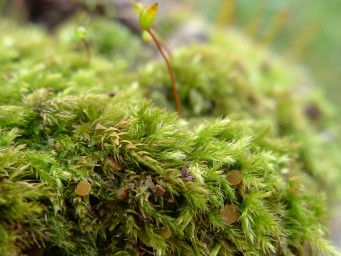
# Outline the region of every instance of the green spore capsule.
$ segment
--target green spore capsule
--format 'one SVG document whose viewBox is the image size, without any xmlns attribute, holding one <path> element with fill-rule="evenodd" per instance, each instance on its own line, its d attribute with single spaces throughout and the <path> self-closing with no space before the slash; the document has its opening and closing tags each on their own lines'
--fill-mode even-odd
<svg viewBox="0 0 341 256">
<path fill-rule="evenodd" d="M 75 32 L 76 35 L 79 39 L 84 40 L 86 37 L 86 29 L 83 27 L 81 26 L 77 28 Z"/>
<path fill-rule="evenodd" d="M 145 30 L 144 29 L 141 35 L 143 41 L 147 43 L 152 42 L 153 40 L 149 33 Z"/>
<path fill-rule="evenodd" d="M 158 10 L 158 3 L 155 3 L 148 6 L 142 10 L 139 17 L 140 25 L 142 28 L 142 29 L 146 30 L 150 29 L 153 24 L 157 14 Z"/>
</svg>

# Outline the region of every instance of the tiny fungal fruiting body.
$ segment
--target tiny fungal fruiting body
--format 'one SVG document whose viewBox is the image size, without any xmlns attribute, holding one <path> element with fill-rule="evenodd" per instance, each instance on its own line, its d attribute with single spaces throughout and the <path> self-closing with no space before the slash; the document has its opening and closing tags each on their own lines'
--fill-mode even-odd
<svg viewBox="0 0 341 256">
<path fill-rule="evenodd" d="M 123 189 L 120 189 L 116 192 L 115 196 L 117 197 L 115 198 L 121 201 L 126 199 L 128 195 L 128 192 L 127 191 Z"/>
<path fill-rule="evenodd" d="M 242 176 L 240 172 L 241 171 L 235 170 L 231 170 L 233 171 L 228 171 L 227 174 L 227 180 L 230 185 L 237 185 L 241 183 L 242 181 Z"/>
<path fill-rule="evenodd" d="M 76 191 L 77 195 L 81 196 L 85 196 L 89 194 L 91 190 L 91 184 L 87 181 L 80 181 L 77 186 L 76 189 Z"/>
<path fill-rule="evenodd" d="M 238 211 L 234 205 L 227 205 L 229 204 L 225 205 L 221 212 L 222 219 L 224 223 L 228 224 L 232 224 L 236 222 L 239 219 L 240 215 Z"/>
<path fill-rule="evenodd" d="M 122 170 L 123 166 L 124 165 L 117 160 L 110 156 L 107 156 L 106 161 L 105 161 L 108 166 L 114 171 L 116 172 Z"/>
</svg>

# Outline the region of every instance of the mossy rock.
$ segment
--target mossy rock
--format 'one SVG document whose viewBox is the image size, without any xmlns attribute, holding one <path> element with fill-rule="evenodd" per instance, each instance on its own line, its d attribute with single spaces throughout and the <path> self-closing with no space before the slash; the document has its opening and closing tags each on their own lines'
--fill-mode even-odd
<svg viewBox="0 0 341 256">
<path fill-rule="evenodd" d="M 0 249 L 1 255 L 196 255 L 300 255 L 304 253 L 315 255 L 340 255 L 324 238 L 327 232 L 325 225 L 327 209 L 323 197 L 306 188 L 307 182 L 301 177 L 307 172 L 298 146 L 289 138 L 280 138 L 280 133 L 268 131 L 269 124 L 276 124 L 277 120 L 267 122 L 274 117 L 251 112 L 248 97 L 232 110 L 240 117 L 231 116 L 228 107 L 220 119 L 209 113 L 206 121 L 191 117 L 180 119 L 171 111 L 157 106 L 143 97 L 150 91 L 143 86 L 151 79 L 166 77 L 165 71 L 152 72 L 154 76 L 142 77 L 143 73 L 132 73 L 122 59 L 109 61 L 95 50 L 90 64 L 86 63 L 80 49 L 71 46 L 77 44 L 63 39 L 72 33 L 67 26 L 64 36 L 55 40 L 32 27 L 32 37 L 25 36 L 16 26 L 9 23 L 1 23 L 7 34 L 0 39 L 0 58 L 6 63 L 1 66 L 0 125 Z M 269 99 L 263 92 L 251 87 L 248 95 L 257 95 L 256 99 Z M 186 78 L 184 71 L 191 71 L 189 65 L 188 70 L 181 68 L 177 70 L 177 78 Z M 184 104 L 184 113 L 190 113 L 192 109 Z M 222 73 L 217 72 L 212 78 L 219 79 Z M 265 117 L 260 122 L 252 116 Z M 185 92 L 180 89 L 183 100 Z M 102 26 L 110 25 L 101 21 Z"/>
</svg>

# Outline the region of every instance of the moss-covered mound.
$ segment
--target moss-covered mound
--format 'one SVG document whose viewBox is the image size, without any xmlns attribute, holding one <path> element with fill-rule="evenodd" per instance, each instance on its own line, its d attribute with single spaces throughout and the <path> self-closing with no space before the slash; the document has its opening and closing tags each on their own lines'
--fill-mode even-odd
<svg viewBox="0 0 341 256">
<path fill-rule="evenodd" d="M 322 196 L 309 192 L 300 176 L 308 172 L 297 145 L 267 129 L 279 121 L 271 115 L 253 114 L 251 106 L 270 98 L 252 85 L 238 95 L 243 98 L 243 92 L 249 91 L 244 100 L 236 100 L 231 112 L 229 98 L 223 104 L 227 111 L 208 102 L 204 93 L 198 103 L 205 103 L 198 111 L 186 104 L 192 96 L 197 100 L 201 89 L 192 93 L 190 88 L 180 87 L 185 113 L 190 119 L 180 119 L 166 109 L 162 109 L 143 99 L 150 89 L 144 87 L 161 72 L 161 68 L 150 75 L 130 71 L 133 66 L 120 55 L 122 49 L 111 52 L 110 56 L 117 56 L 109 62 L 104 51 L 97 48 L 101 43 L 93 43 L 92 63 L 86 64 L 80 45 L 71 35 L 74 31 L 66 26 L 54 40 L 35 28 L 30 28 L 30 36 L 10 23 L 0 22 L 4 32 L 0 39 L 0 85 L 0 255 L 213 255 L 300 255 L 305 252 L 312 255 L 337 254 L 324 238 L 326 234 L 325 221 L 326 208 Z M 226 73 L 218 68 L 199 72 L 188 62 L 181 68 L 177 68 L 178 62 L 173 59 L 179 81 L 188 77 L 207 79 L 207 94 L 212 89 L 217 97 Z M 192 117 L 191 112 L 202 114 L 203 112 L 222 111 L 224 116 L 232 112 L 241 116 L 201 121 Z M 117 35 L 126 35 L 123 28 L 116 25 Z M 96 26 L 107 28 L 111 23 L 99 21 Z M 102 45 L 112 37 L 103 37 Z M 160 95 L 156 89 L 156 103 Z"/>
<path fill-rule="evenodd" d="M 321 236 L 324 228 L 320 220 L 323 215 L 323 207 L 316 195 L 310 196 L 303 191 L 298 176 L 300 172 L 293 148 L 288 142 L 266 137 L 246 122 L 227 119 L 215 121 L 190 130 L 174 116 L 145 102 L 130 105 L 129 99 L 118 96 L 110 98 L 106 95 L 57 96 L 48 90 L 42 89 L 26 96 L 21 106 L 5 106 L 1 108 L 1 192 L 1 230 L 4 238 L 0 247 L 4 256 L 36 246 L 44 247 L 45 255 L 136 255 L 154 253 L 160 255 L 233 255 L 239 252 L 248 255 L 276 254 L 291 255 L 300 252 L 307 246 L 316 253 L 331 250 Z"/>
<path fill-rule="evenodd" d="M 217 31 L 206 44 L 195 45 L 175 51 L 173 55 L 173 66 L 177 80 L 181 102 L 183 107 L 183 117 L 191 118 L 206 117 L 204 118 L 221 117 L 233 114 L 249 118 L 268 126 L 271 133 L 277 136 L 291 137 L 294 141 L 300 144 L 300 156 L 303 167 L 308 176 L 318 181 L 321 187 L 331 193 L 340 197 L 341 193 L 338 184 L 341 180 L 341 159 L 339 155 L 341 141 L 339 125 L 340 121 L 337 117 L 333 108 L 323 96 L 322 92 L 317 88 L 303 69 L 294 63 L 279 58 L 265 48 L 256 45 L 236 31 L 231 30 L 228 34 Z M 155 60 L 139 71 L 139 81 L 146 95 L 157 104 L 171 109 L 175 109 L 169 80 L 164 63 Z"/>
</svg>

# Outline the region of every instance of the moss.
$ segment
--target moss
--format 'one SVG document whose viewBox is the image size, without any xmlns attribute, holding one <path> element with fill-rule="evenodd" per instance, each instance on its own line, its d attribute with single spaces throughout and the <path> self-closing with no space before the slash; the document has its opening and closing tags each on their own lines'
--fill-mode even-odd
<svg viewBox="0 0 341 256">
<path fill-rule="evenodd" d="M 232 114 L 237 114 L 247 118 L 251 118 L 268 126 L 273 135 L 291 137 L 293 141 L 301 144 L 300 155 L 304 168 L 308 175 L 319 181 L 322 187 L 332 193 L 338 188 L 336 180 L 341 181 L 339 171 L 341 164 L 339 157 L 335 154 L 340 146 L 339 129 L 336 125 L 338 119 L 334 110 L 302 69 L 293 63 L 275 56 L 265 48 L 256 45 L 236 31 L 232 30 L 226 35 L 219 31 L 213 34 L 209 42 L 205 44 L 196 45 L 175 51 L 173 55 L 173 64 L 183 108 L 183 115 L 188 118 L 210 117 L 222 117 Z M 174 109 L 174 104 L 167 74 L 162 62 L 154 62 L 141 69 L 139 75 L 139 80 L 145 91 L 146 96 L 153 99 L 156 104 Z M 331 159 L 327 163 L 319 159 Z M 340 195 L 340 191 L 336 193 Z"/>
<path fill-rule="evenodd" d="M 45 205 L 45 210 L 40 214 L 41 229 L 45 230 L 45 236 L 38 236 L 46 245 L 46 254 L 58 247 L 62 255 L 69 251 L 76 255 L 84 253 L 85 248 L 78 242 L 82 240 L 89 246 L 98 245 L 87 249 L 87 253 L 103 255 L 125 252 L 134 255 L 147 250 L 154 250 L 161 255 L 183 255 L 186 251 L 208 255 L 218 244 L 222 255 L 236 252 L 265 254 L 278 252 L 287 255 L 294 250 L 301 251 L 305 242 L 314 249 L 329 250 L 321 244 L 319 214 L 311 214 L 316 200 L 312 201 L 300 190 L 301 183 L 294 176 L 300 173 L 299 165 L 288 146 L 285 153 L 281 148 L 286 142 L 269 138 L 257 138 L 247 129 L 248 124 L 240 120 L 225 119 L 206 124 L 192 130 L 177 120 L 175 115 L 151 106 L 146 102 L 130 105 L 129 100 L 121 97 L 110 98 L 105 95 L 69 96 L 56 96 L 42 89 L 29 96 L 19 111 L 21 125 L 1 127 L 6 131 L 17 129 L 18 136 L 8 143 L 18 147 L 27 146 L 20 151 L 26 156 L 25 160 L 16 157 L 19 152 L 11 151 L 13 162 L 17 165 L 25 163 L 30 170 L 30 178 L 33 183 L 44 185 L 51 195 Z M 241 215 L 237 222 L 227 224 L 221 214 L 221 209 L 228 204 L 233 204 Z M 242 185 L 230 185 L 227 178 L 228 170 L 239 170 L 242 176 Z M 80 195 L 76 188 L 85 177 L 91 185 L 91 194 Z M 111 168 L 106 161 L 108 156 L 118 160 L 122 166 L 121 170 Z M 168 238 L 160 235 L 165 228 L 173 234 Z M 12 109 L 8 106 L 2 109 L 2 116 Z M 124 197 L 116 196 L 122 188 L 126 192 Z M 49 218 L 55 219 L 55 213 L 60 219 L 51 224 Z M 62 228 L 60 222 L 74 223 Z M 157 193 L 157 187 L 162 187 L 164 193 Z M 3 150 L 9 150 L 9 146 L 4 145 Z M 35 198 L 29 194 L 30 201 Z M 295 228 L 298 221 L 300 228 Z"/>
<path fill-rule="evenodd" d="M 5 25 L 9 29 L 0 40 L 0 52 L 11 51 L 17 54 L 1 55 L 6 64 L 1 66 L 0 125 L 0 232 L 3 238 L 0 242 L 0 255 L 26 254 L 33 255 L 36 250 L 48 255 L 297 255 L 307 252 L 316 255 L 339 255 L 324 238 L 327 232 L 325 227 L 326 209 L 323 196 L 312 192 L 302 177 L 307 171 L 301 148 L 289 138 L 278 137 L 282 134 L 295 134 L 301 124 L 289 125 L 271 104 L 279 99 L 273 91 L 254 87 L 249 79 L 223 58 L 218 58 L 221 52 L 212 45 L 212 50 L 205 47 L 184 50 L 174 57 L 174 65 L 180 85 L 186 119 L 181 119 L 165 108 L 156 107 L 158 103 L 171 107 L 171 103 L 160 92 L 164 90 L 166 73 L 161 64 L 151 62 L 139 73 L 131 72 L 127 65 L 119 65 L 128 61 L 119 57 L 109 61 L 95 49 L 91 64 L 86 64 L 80 49 L 61 35 L 70 35 L 72 30 L 66 24 L 54 41 L 36 28 L 28 38 L 12 25 Z M 241 182 L 231 182 L 230 174 L 238 171 Z M 302 108 L 290 105 L 289 114 Z M 151 84 L 158 87 L 152 91 L 145 86 Z M 234 85 L 225 92 L 224 83 Z M 148 94 L 153 101 L 143 99 Z M 9 36 L 13 43 L 5 43 Z M 279 125 L 282 121 L 289 129 Z M 111 56 L 118 56 L 114 49 Z M 229 113 L 238 113 L 239 117 L 234 116 Z M 267 128 L 276 127 L 275 132 Z M 101 21 L 103 28 L 108 24 Z M 79 188 L 85 184 L 85 190 Z"/>
</svg>

